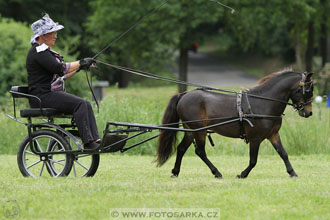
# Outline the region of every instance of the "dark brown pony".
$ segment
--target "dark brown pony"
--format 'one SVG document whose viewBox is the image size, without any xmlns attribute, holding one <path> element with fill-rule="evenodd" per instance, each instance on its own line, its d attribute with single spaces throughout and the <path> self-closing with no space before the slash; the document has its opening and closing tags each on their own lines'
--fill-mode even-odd
<svg viewBox="0 0 330 220">
<path fill-rule="evenodd" d="M 271 116 L 282 116 L 290 98 L 294 106 L 298 111 L 300 116 L 307 118 L 312 115 L 312 107 L 311 102 L 313 94 L 313 90 L 312 73 L 297 73 L 290 70 L 286 70 L 281 72 L 270 74 L 259 81 L 256 87 L 246 90 L 248 101 L 243 92 L 242 107 L 244 114 L 264 115 Z M 211 120 L 209 119 L 238 116 L 236 95 L 227 94 L 199 89 L 175 95 L 171 98 L 163 117 L 163 124 L 177 123 L 182 120 L 184 128 L 195 129 L 226 121 L 225 119 Z M 298 177 L 289 161 L 288 156 L 281 142 L 279 131 L 281 127 L 282 121 L 281 117 L 271 118 L 251 118 L 250 120 L 254 126 L 252 127 L 247 122 L 243 122 L 243 127 L 237 122 L 226 125 L 214 127 L 211 130 L 221 135 L 234 138 L 238 138 L 242 136 L 243 129 L 250 144 L 250 159 L 248 167 L 236 176 L 239 178 L 246 178 L 257 162 L 259 146 L 263 140 L 268 139 L 283 160 L 285 164 L 287 171 L 291 177 Z M 175 165 L 172 171 L 174 177 L 179 175 L 182 158 L 191 144 L 195 141 L 195 152 L 207 165 L 216 178 L 221 178 L 222 176 L 218 169 L 208 160 L 205 150 L 205 145 L 207 130 L 197 132 L 185 132 L 184 137 L 177 148 L 177 155 Z M 163 165 L 171 155 L 176 138 L 176 131 L 162 130 L 159 138 L 159 142 L 157 154 L 157 160 L 158 166 Z M 200 121 L 184 123 L 183 122 L 198 120 Z"/>
</svg>

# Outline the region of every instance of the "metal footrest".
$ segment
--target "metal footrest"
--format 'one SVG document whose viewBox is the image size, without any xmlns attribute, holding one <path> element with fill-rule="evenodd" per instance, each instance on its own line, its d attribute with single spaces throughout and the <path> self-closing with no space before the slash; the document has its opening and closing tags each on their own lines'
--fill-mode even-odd
<svg viewBox="0 0 330 220">
<path fill-rule="evenodd" d="M 103 152 L 115 152 L 119 151 L 125 146 L 126 142 L 126 139 L 124 142 L 123 140 L 129 136 L 126 134 L 113 134 L 107 133 L 103 138 L 103 139 L 101 143 L 101 148 Z M 114 144 L 115 145 L 111 146 L 110 145 Z M 108 147 L 109 145 L 111 147 Z"/>
</svg>

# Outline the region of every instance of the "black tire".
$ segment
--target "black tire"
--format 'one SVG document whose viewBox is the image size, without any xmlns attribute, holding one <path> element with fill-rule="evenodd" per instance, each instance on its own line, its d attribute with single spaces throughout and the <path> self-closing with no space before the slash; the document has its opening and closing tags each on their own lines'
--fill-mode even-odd
<svg viewBox="0 0 330 220">
<path fill-rule="evenodd" d="M 50 175 L 54 177 L 67 176 L 70 172 L 73 164 L 71 154 L 63 154 L 49 155 L 49 161 L 42 161 L 39 156 L 35 154 L 31 151 L 30 146 L 29 137 L 27 136 L 23 141 L 20 146 L 18 152 L 17 158 L 18 166 L 23 176 L 27 177 L 31 176 L 32 177 L 42 176 L 44 169 L 47 169 Z M 39 151 L 44 152 L 49 151 L 49 146 L 52 145 L 53 152 L 54 150 L 62 151 L 71 150 L 69 143 L 61 136 L 54 131 L 50 130 L 39 130 L 32 133 L 32 139 L 37 145 Z M 30 157 L 32 162 L 30 164 Z M 57 172 L 51 172 L 55 170 Z"/>
<path fill-rule="evenodd" d="M 73 167 L 72 172 L 75 177 L 79 176 L 80 177 L 91 177 L 95 175 L 99 166 L 100 159 L 100 155 L 98 154 L 80 154 L 78 155 L 72 155 Z M 70 145 L 72 150 L 77 150 L 78 148 L 72 140 L 68 137 L 66 138 Z M 75 130 L 70 130 L 69 132 L 77 138 L 80 142 L 82 144 L 81 139 L 80 141 L 79 133 Z"/>
</svg>

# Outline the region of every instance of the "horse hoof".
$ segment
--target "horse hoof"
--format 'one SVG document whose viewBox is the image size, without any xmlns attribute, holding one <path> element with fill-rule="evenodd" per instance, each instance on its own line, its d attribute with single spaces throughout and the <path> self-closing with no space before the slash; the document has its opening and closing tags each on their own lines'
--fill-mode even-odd
<svg viewBox="0 0 330 220">
<path fill-rule="evenodd" d="M 215 176 L 216 179 L 223 179 L 223 177 L 221 176 Z"/>
<path fill-rule="evenodd" d="M 172 177 L 170 178 L 177 178 L 179 176 L 174 174 L 170 176 Z"/>
<path fill-rule="evenodd" d="M 292 170 L 293 171 L 289 172 L 291 178 L 297 178 L 299 176 Z"/>
<path fill-rule="evenodd" d="M 240 174 L 235 177 L 238 179 L 243 179 L 247 177 L 245 177 Z"/>
</svg>

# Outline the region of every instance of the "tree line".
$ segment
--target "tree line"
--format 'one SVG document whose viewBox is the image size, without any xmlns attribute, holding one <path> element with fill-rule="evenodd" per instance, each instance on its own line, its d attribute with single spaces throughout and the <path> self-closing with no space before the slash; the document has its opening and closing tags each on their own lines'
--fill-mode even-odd
<svg viewBox="0 0 330 220">
<path fill-rule="evenodd" d="M 173 54 L 178 53 L 179 59 L 179 77 L 182 81 L 187 79 L 188 51 L 193 43 L 201 44 L 212 36 L 225 35 L 230 40 L 227 46 L 228 50 L 238 53 L 257 52 L 266 56 L 278 56 L 289 61 L 296 63 L 299 71 L 313 71 L 313 57 L 317 56 L 321 57 L 322 65 L 330 61 L 328 38 L 329 25 L 328 14 L 330 7 L 330 0 L 224 0 L 220 2 L 226 4 L 235 9 L 235 13 L 228 9 L 208 0 L 170 0 L 163 7 L 146 19 L 129 33 L 102 54 L 99 58 L 104 61 L 160 74 L 164 73 L 169 63 L 173 63 Z M 73 59 L 92 56 L 98 52 L 114 39 L 151 10 L 162 4 L 165 0 L 75 0 L 69 1 L 61 0 L 44 3 L 40 0 L 9 1 L 5 0 L 0 0 L 0 28 L 7 29 L 13 29 L 10 34 L 0 31 L 0 77 L 13 72 L 21 75 L 15 79 L 7 76 L 6 83 L 1 83 L 0 88 L 2 95 L 9 83 L 25 80 L 22 74 L 26 74 L 24 65 L 25 59 L 20 53 L 26 54 L 28 48 L 28 40 L 32 32 L 27 30 L 32 22 L 40 18 L 42 13 L 46 12 L 56 21 L 64 25 L 65 29 L 59 33 L 57 45 L 59 50 Z M 128 74 L 100 66 L 100 70 L 95 73 L 99 79 L 107 80 L 113 83 L 118 83 L 120 87 L 127 87 L 129 80 Z M 187 87 L 181 86 L 179 91 L 184 91 Z M 16 41 L 11 45 L 10 40 Z M 23 35 L 27 40 L 22 39 Z"/>
</svg>

